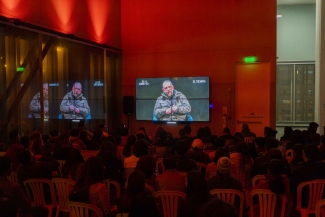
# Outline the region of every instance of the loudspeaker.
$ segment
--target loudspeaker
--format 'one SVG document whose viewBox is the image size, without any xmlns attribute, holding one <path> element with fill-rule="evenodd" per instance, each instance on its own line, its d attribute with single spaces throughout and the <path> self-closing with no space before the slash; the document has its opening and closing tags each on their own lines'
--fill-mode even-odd
<svg viewBox="0 0 325 217">
<path fill-rule="evenodd" d="M 123 114 L 133 114 L 134 112 L 134 96 L 123 96 Z"/>
</svg>

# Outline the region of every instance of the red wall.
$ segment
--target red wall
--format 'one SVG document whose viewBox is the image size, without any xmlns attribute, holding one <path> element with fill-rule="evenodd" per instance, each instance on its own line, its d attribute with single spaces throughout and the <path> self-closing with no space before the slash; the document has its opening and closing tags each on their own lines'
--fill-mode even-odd
<svg viewBox="0 0 325 217">
<path fill-rule="evenodd" d="M 119 48 L 121 47 L 121 42 L 120 1 L 118 0 L 38 0 L 0 0 L 0 15 L 10 18 L 17 18 L 25 22 L 33 24 L 69 34 L 73 34 L 76 36 L 94 41 L 100 43 Z"/>
<path fill-rule="evenodd" d="M 242 62 L 244 56 L 256 56 L 258 61 L 271 63 L 271 118 L 272 127 L 275 127 L 275 72 L 276 50 L 276 0 L 265 1 L 255 0 L 188 0 L 159 1 L 145 0 L 130 1 L 122 0 L 121 5 L 121 22 L 123 59 L 122 90 L 124 95 L 135 95 L 135 78 L 142 77 L 187 76 L 210 76 L 210 103 L 214 105 L 210 110 L 210 123 L 192 123 L 192 134 L 196 134 L 197 129 L 206 125 L 210 126 L 213 133 L 220 135 L 222 131 L 222 106 L 228 106 L 229 115 L 227 124 L 234 133 L 235 127 L 235 95 L 234 91 L 235 85 L 235 62 Z M 133 132 L 140 126 L 145 126 L 149 134 L 153 135 L 158 125 L 154 125 L 150 122 L 135 121 L 135 115 L 130 115 L 130 127 Z M 182 125 L 163 125 L 167 130 L 177 134 Z M 127 116 L 122 118 L 126 124 Z M 228 92 L 230 87 L 232 91 Z"/>
</svg>

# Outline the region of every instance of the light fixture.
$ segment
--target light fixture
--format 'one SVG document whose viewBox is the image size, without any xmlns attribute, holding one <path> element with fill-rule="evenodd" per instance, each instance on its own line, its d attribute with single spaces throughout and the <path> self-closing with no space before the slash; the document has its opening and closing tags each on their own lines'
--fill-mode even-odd
<svg viewBox="0 0 325 217">
<path fill-rule="evenodd" d="M 275 17 L 280 18 L 282 17 L 282 15 L 278 15 Z"/>
</svg>

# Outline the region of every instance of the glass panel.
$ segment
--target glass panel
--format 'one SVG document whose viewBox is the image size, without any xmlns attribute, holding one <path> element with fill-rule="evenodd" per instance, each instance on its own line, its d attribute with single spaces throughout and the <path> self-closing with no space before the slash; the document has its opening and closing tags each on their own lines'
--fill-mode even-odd
<svg viewBox="0 0 325 217">
<path fill-rule="evenodd" d="M 293 65 L 289 64 L 287 65 L 277 65 L 277 73 L 276 94 L 276 121 L 281 122 L 293 121 L 292 120 L 292 79 Z"/>
<path fill-rule="evenodd" d="M 315 66 L 313 65 L 296 65 L 295 76 L 295 99 L 296 97 L 295 104 L 295 113 L 296 121 L 299 122 L 309 122 L 314 121 L 314 102 L 315 96 L 314 92 L 315 84 L 314 86 L 315 80 L 315 74 L 314 76 Z"/>
</svg>

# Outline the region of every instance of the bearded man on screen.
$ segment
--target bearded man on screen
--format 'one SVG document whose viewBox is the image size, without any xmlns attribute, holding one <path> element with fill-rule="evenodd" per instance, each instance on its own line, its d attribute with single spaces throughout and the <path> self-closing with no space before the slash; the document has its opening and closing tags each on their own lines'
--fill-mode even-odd
<svg viewBox="0 0 325 217">
<path fill-rule="evenodd" d="M 157 118 L 157 120 L 162 121 L 185 121 L 187 120 L 186 116 L 191 112 L 191 107 L 185 95 L 178 91 L 174 89 L 174 87 L 171 81 L 169 80 L 165 80 L 162 85 L 162 91 L 161 96 L 159 96 L 157 100 L 154 108 L 154 112 Z"/>
<path fill-rule="evenodd" d="M 60 110 L 63 115 L 64 120 L 65 119 L 86 119 L 87 117 L 90 113 L 90 109 L 86 99 L 83 95 L 82 92 L 82 86 L 79 82 L 75 82 L 73 86 L 71 91 L 66 94 L 63 99 L 60 106 Z"/>
</svg>

